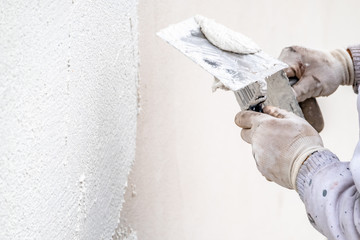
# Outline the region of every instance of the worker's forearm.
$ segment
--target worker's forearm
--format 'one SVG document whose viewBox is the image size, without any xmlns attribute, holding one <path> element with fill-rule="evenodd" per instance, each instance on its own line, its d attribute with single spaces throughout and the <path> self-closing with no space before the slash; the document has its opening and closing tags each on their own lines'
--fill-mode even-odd
<svg viewBox="0 0 360 240">
<path fill-rule="evenodd" d="M 360 225 L 359 221 L 360 217 L 360 195 L 355 186 L 352 174 L 349 167 L 349 163 L 340 162 L 334 154 L 327 150 L 318 152 L 311 155 L 301 168 L 297 177 L 297 189 L 300 196 L 305 205 L 309 220 L 315 228 L 329 239 L 360 239 Z"/>
</svg>

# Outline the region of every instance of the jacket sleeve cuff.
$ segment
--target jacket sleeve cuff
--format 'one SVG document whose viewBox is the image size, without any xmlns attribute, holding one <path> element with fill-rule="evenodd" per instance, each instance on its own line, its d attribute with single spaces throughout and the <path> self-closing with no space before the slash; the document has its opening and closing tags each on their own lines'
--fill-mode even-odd
<svg viewBox="0 0 360 240">
<path fill-rule="evenodd" d="M 353 61 L 355 78 L 354 80 L 353 89 L 355 93 L 358 93 L 358 88 L 360 84 L 360 45 L 356 45 L 348 47 L 348 51 L 352 54 L 351 55 Z"/>
<path fill-rule="evenodd" d="M 330 151 L 328 150 L 322 150 L 324 151 L 319 151 L 315 152 L 311 155 L 308 158 L 303 164 L 301 167 L 297 176 L 296 183 L 296 189 L 302 201 L 304 201 L 303 197 L 304 193 L 304 190 L 306 187 L 311 185 L 311 180 L 314 175 L 320 170 L 325 167 L 335 162 L 339 161 L 338 157 Z"/>
</svg>

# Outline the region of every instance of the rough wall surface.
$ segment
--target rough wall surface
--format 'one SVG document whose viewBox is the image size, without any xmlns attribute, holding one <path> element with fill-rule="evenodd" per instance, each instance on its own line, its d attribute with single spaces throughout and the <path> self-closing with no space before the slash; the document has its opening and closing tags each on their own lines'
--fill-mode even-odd
<svg viewBox="0 0 360 240">
<path fill-rule="evenodd" d="M 137 109 L 138 52 L 137 47 L 137 0 L 128 0 L 92 1 L 88 0 L 46 1 L 12 1 L 0 0 L 0 182 L 0 239 L 111 239 L 118 224 L 128 174 L 135 155 L 135 144 Z"/>
<path fill-rule="evenodd" d="M 264 239 L 284 240 L 325 239 L 309 224 L 303 205 L 295 192 L 287 190 L 265 180 L 258 171 L 251 153 L 251 147 L 240 139 L 240 130 L 233 122 L 235 114 L 240 110 L 232 93 L 224 92 L 211 93 L 212 77 L 201 68 L 156 36 L 156 32 L 170 24 L 176 23 L 196 14 L 200 14 L 214 19 L 237 31 L 245 33 L 258 43 L 268 53 L 276 57 L 280 54 L 282 48 L 294 44 L 323 49 L 331 49 L 345 46 L 360 41 L 360 34 L 358 30 L 360 1 L 351 0 L 339 1 L 315 0 L 305 0 L 294 6 L 294 1 L 280 0 L 230 0 L 214 1 L 192 0 L 145 0 L 139 2 L 139 26 L 141 111 L 138 120 L 136 160 L 130 178 L 130 182 L 122 214 L 141 240 L 152 240 L 169 239 L 173 240 Z M 327 98 L 319 99 L 325 120 L 325 129 L 322 134 L 326 146 L 337 154 L 344 161 L 351 159 L 358 136 L 358 132 L 355 95 L 350 87 L 341 87 L 335 94 Z"/>
</svg>

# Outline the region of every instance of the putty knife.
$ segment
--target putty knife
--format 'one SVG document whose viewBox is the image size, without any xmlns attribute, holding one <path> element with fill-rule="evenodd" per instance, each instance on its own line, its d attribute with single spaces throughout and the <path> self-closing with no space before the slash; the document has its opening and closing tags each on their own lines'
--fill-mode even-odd
<svg viewBox="0 0 360 240">
<path fill-rule="evenodd" d="M 179 50 L 188 57 L 205 69 L 217 79 L 228 89 L 233 91 L 240 106 L 241 110 L 249 110 L 261 111 L 262 107 L 269 105 L 278 107 L 293 112 L 299 116 L 304 117 L 303 113 L 296 99 L 287 77 L 283 69 L 289 66 L 288 65 L 268 55 L 262 51 L 252 54 L 239 54 L 221 50 L 208 41 L 201 31 L 200 27 L 193 17 L 184 21 L 166 28 L 157 33 L 160 37 Z M 265 79 L 267 85 L 266 94 L 262 91 Z"/>
</svg>

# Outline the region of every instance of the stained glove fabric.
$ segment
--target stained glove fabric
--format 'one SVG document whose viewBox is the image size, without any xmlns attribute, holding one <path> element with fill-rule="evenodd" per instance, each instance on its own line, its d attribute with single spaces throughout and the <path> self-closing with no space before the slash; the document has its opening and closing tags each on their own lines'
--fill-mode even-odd
<svg viewBox="0 0 360 240">
<path fill-rule="evenodd" d="M 301 102 L 311 97 L 328 96 L 334 92 L 341 85 L 354 85 L 354 69 L 352 60 L 350 55 L 345 49 L 337 49 L 329 52 L 310 49 L 298 46 L 291 46 L 283 49 L 279 57 L 280 60 L 288 64 L 290 66 L 285 71 L 288 77 L 296 77 L 300 80 L 293 86 L 298 101 Z"/>
<path fill-rule="evenodd" d="M 290 189 L 294 189 L 296 185 L 296 178 L 299 170 L 302 164 L 310 154 L 316 151 L 324 150 L 322 140 L 316 130 L 305 120 L 299 117 L 294 114 L 278 108 L 269 106 L 264 108 L 264 113 L 249 111 L 242 111 L 236 115 L 235 122 L 238 126 L 242 128 L 241 135 L 244 140 L 252 145 L 252 152 L 259 170 L 266 179 L 273 181 L 282 186 Z"/>
</svg>

